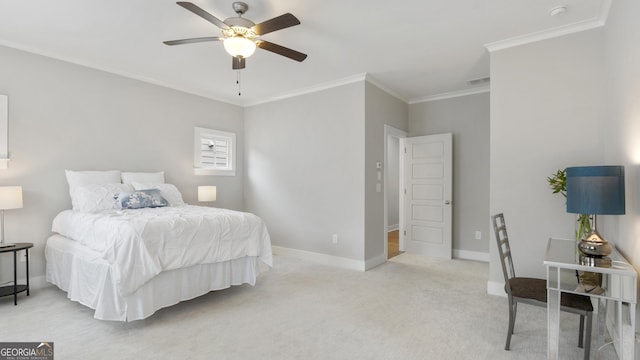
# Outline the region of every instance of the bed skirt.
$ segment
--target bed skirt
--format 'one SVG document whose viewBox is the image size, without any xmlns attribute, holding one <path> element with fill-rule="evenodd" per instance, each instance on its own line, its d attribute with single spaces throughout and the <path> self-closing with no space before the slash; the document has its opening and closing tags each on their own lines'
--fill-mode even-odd
<svg viewBox="0 0 640 360">
<path fill-rule="evenodd" d="M 94 251 L 77 242 L 56 234 L 48 238 L 45 249 L 46 267 L 46 280 L 68 293 L 68 298 L 95 310 L 94 317 L 101 320 L 130 321 L 147 318 L 158 310 L 202 295 L 214 290 L 221 290 L 234 285 L 249 284 L 254 285 L 260 269 L 258 257 L 246 257 L 218 263 L 204 264 L 163 272 L 126 297 L 121 297 L 118 293 L 114 279 L 111 275 L 109 264 Z"/>
</svg>

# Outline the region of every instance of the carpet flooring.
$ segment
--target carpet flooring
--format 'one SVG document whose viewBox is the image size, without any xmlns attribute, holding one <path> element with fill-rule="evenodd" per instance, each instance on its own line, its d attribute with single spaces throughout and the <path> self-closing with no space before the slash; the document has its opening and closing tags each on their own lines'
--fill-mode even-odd
<svg viewBox="0 0 640 360">
<path fill-rule="evenodd" d="M 503 350 L 507 325 L 507 299 L 486 294 L 488 263 L 459 260 L 445 261 L 405 253 L 368 272 L 351 271 L 317 264 L 282 255 L 274 254 L 274 268 L 261 274 L 255 287 L 246 285 L 211 293 L 159 311 L 147 319 L 126 323 L 94 320 L 92 310 L 67 299 L 65 293 L 52 286 L 33 290 L 28 298 L 22 294 L 16 307 L 10 297 L 0 298 L 0 341 L 53 341 L 56 359 L 348 359 L 546 359 L 546 311 L 542 308 L 520 305 L 510 352 Z M 584 353 L 577 346 L 578 316 L 562 314 L 561 359 L 582 359 Z"/>
</svg>

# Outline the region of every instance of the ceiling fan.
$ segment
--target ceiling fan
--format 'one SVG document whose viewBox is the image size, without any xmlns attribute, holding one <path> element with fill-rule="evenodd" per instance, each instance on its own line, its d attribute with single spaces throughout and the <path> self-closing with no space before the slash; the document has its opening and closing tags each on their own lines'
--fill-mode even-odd
<svg viewBox="0 0 640 360">
<path fill-rule="evenodd" d="M 223 37 L 205 37 L 163 41 L 168 46 L 213 41 L 223 41 L 225 49 L 232 57 L 232 69 L 237 70 L 245 68 L 246 58 L 252 55 L 257 47 L 286 57 L 296 61 L 301 62 L 306 59 L 307 55 L 280 45 L 260 39 L 265 34 L 300 24 L 299 20 L 291 13 L 287 13 L 255 25 L 251 20 L 241 17 L 248 11 L 249 7 L 245 2 L 233 2 L 232 6 L 237 15 L 222 21 L 191 2 L 177 2 L 178 5 L 201 17 L 221 29 Z"/>
</svg>

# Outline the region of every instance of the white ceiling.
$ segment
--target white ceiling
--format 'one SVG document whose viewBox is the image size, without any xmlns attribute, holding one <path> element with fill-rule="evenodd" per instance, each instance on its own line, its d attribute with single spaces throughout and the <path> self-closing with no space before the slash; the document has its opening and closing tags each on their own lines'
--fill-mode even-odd
<svg viewBox="0 0 640 360">
<path fill-rule="evenodd" d="M 442 94 L 474 91 L 467 80 L 489 76 L 489 56 L 485 44 L 500 42 L 494 46 L 530 39 L 531 34 L 538 38 L 602 25 L 607 15 L 611 0 L 301 0 L 244 0 L 250 7 L 245 17 L 258 23 L 290 11 L 300 20 L 301 25 L 267 34 L 263 39 L 309 54 L 302 64 L 260 49 L 247 60 L 247 67 L 240 72 L 242 96 L 238 96 L 237 72 L 231 69 L 231 59 L 219 41 L 168 47 L 162 41 L 193 37 L 220 36 L 219 28 L 168 0 L 0 0 L 0 44 L 104 70 L 239 105 L 248 105 L 349 81 L 367 74 L 378 85 L 407 102 L 419 101 Z M 192 0 L 195 4 L 221 19 L 234 16 L 230 0 Z M 568 11 L 561 16 L 550 17 L 550 10 L 559 5 L 568 5 Z"/>
</svg>

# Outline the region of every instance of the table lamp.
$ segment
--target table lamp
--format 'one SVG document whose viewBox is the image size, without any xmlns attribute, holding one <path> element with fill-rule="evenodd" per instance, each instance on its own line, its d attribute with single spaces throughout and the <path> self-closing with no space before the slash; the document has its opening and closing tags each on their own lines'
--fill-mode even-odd
<svg viewBox="0 0 640 360">
<path fill-rule="evenodd" d="M 198 201 L 203 202 L 212 202 L 216 201 L 217 192 L 216 187 L 217 186 L 198 186 Z"/>
<path fill-rule="evenodd" d="M 612 248 L 608 241 L 599 234 L 597 227 L 597 215 L 625 215 L 625 191 L 624 166 L 586 166 L 584 167 L 570 167 L 566 169 L 566 179 L 567 199 L 566 204 L 567 212 L 572 213 L 593 215 L 590 233 L 578 243 L 578 248 L 583 254 L 590 257 L 600 258 L 605 257 L 612 252 Z"/>
<path fill-rule="evenodd" d="M 4 230 L 5 230 L 4 221 L 4 210 L 15 209 L 23 207 L 22 193 L 22 186 L 0 186 L 0 225 L 1 229 L 0 236 L 0 248 L 5 247 L 14 246 L 14 244 L 5 243 Z"/>
</svg>

